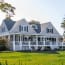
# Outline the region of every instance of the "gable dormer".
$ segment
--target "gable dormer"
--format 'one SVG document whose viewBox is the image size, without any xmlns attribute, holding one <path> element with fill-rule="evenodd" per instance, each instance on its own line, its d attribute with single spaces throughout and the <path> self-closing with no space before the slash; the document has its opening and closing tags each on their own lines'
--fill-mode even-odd
<svg viewBox="0 0 65 65">
<path fill-rule="evenodd" d="M 28 30 L 29 32 L 28 25 L 19 25 L 19 32 L 25 32 L 23 31 L 28 32 Z"/>
<path fill-rule="evenodd" d="M 48 22 L 46 29 L 46 33 L 51 34 L 59 34 L 55 27 L 53 26 L 51 22 Z"/>
<path fill-rule="evenodd" d="M 60 35 L 54 26 L 53 26 L 51 22 L 47 22 L 49 23 L 45 23 L 41 24 L 41 33 L 39 34 L 46 35 L 56 35 L 56 36 Z"/>
<path fill-rule="evenodd" d="M 41 27 L 40 22 L 32 20 L 30 23 L 29 21 L 29 23 L 36 32 L 36 33 L 40 33 L 41 31 Z"/>
<path fill-rule="evenodd" d="M 33 26 L 29 25 L 29 23 L 24 19 L 17 21 L 10 32 L 16 33 L 27 34 L 31 34 L 35 33 L 35 32 L 32 27 Z"/>
</svg>

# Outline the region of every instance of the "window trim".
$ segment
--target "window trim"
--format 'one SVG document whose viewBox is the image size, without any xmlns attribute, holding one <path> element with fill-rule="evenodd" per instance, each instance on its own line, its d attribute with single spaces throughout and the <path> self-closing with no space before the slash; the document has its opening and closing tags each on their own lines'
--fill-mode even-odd
<svg viewBox="0 0 65 65">
<path fill-rule="evenodd" d="M 47 28 L 47 33 L 53 33 L 53 28 Z"/>
<path fill-rule="evenodd" d="M 28 32 L 28 25 L 20 25 L 19 26 L 19 32 Z M 21 29 L 20 27 L 21 26 Z"/>
</svg>

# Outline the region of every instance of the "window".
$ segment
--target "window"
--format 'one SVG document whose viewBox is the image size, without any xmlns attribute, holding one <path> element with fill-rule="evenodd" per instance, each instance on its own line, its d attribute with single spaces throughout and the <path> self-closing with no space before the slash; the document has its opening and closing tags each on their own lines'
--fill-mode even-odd
<svg viewBox="0 0 65 65">
<path fill-rule="evenodd" d="M 21 32 L 21 24 L 19 27 L 19 31 Z"/>
<path fill-rule="evenodd" d="M 53 33 L 53 29 L 48 29 L 47 27 L 47 33 Z"/>
<path fill-rule="evenodd" d="M 56 42 L 56 38 L 46 38 L 47 41 L 51 41 Z"/>
<path fill-rule="evenodd" d="M 38 37 L 38 41 L 41 41 L 40 37 Z"/>
<path fill-rule="evenodd" d="M 20 24 L 19 29 L 20 33 L 21 31 L 25 31 L 28 32 L 28 26 L 21 26 Z"/>
<path fill-rule="evenodd" d="M 25 31 L 27 31 L 27 27 L 25 25 L 24 30 Z"/>
<path fill-rule="evenodd" d="M 22 27 L 20 24 L 19 29 L 20 32 L 23 31 L 23 25 Z"/>
<path fill-rule="evenodd" d="M 20 35 L 15 35 L 15 41 L 20 41 Z"/>
<path fill-rule="evenodd" d="M 24 26 L 24 31 L 28 32 L 28 26 Z"/>
<path fill-rule="evenodd" d="M 27 27 L 27 33 L 28 31 L 28 25 Z"/>
<path fill-rule="evenodd" d="M 21 26 L 21 31 L 23 31 L 23 26 Z"/>
</svg>

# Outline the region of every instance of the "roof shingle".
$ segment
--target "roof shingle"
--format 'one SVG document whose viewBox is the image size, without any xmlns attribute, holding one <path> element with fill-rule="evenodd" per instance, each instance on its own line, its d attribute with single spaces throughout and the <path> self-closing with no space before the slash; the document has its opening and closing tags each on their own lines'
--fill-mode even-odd
<svg viewBox="0 0 65 65">
<path fill-rule="evenodd" d="M 16 22 L 11 19 L 4 19 L 3 21 L 6 25 L 9 32 L 13 26 L 15 23 Z"/>
</svg>

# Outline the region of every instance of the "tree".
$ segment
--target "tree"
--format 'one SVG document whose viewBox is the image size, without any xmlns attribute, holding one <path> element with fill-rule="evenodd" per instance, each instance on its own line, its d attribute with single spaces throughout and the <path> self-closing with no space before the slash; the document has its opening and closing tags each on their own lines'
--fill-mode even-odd
<svg viewBox="0 0 65 65">
<path fill-rule="evenodd" d="M 65 17 L 62 23 L 61 22 L 61 26 L 64 30 L 64 34 L 63 32 L 64 39 L 65 37 Z"/>
<path fill-rule="evenodd" d="M 16 7 L 14 7 L 10 4 L 3 1 L 5 0 L 1 0 L 0 3 L 0 9 L 1 11 L 6 13 L 6 17 L 10 18 L 11 17 L 15 14 L 14 12 L 15 8 Z"/>
<path fill-rule="evenodd" d="M 6 43 L 8 42 L 7 39 L 0 39 L 0 51 L 5 50 L 6 50 Z"/>
</svg>

